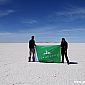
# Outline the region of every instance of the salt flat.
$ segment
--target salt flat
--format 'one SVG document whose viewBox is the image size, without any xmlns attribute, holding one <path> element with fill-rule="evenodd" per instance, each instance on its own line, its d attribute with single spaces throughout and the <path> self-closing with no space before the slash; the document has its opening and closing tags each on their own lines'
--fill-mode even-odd
<svg viewBox="0 0 85 85">
<path fill-rule="evenodd" d="M 67 65 L 66 60 L 64 64 L 60 63 L 46 63 L 32 62 L 28 62 L 28 44 L 26 43 L 0 43 L 0 85 L 85 85 L 85 43 L 69 43 L 68 55 L 70 60 L 70 62 L 76 62 L 79 64 L 73 64 Z M 80 81 L 81 82 L 76 82 L 76 81 Z"/>
</svg>

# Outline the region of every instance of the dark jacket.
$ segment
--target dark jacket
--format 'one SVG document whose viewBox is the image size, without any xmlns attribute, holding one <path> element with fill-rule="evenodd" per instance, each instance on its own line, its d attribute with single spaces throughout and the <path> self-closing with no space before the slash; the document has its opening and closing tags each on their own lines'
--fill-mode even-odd
<svg viewBox="0 0 85 85">
<path fill-rule="evenodd" d="M 29 47 L 30 49 L 35 47 L 35 42 L 32 38 L 29 42 Z"/>
<path fill-rule="evenodd" d="M 68 45 L 69 44 L 65 41 L 63 42 L 61 42 L 61 50 L 66 51 L 67 51 Z"/>
</svg>

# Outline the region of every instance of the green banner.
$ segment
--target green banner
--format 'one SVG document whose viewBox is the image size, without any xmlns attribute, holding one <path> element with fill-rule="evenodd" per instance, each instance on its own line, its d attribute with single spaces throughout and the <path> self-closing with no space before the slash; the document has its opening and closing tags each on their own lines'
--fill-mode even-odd
<svg viewBox="0 0 85 85">
<path fill-rule="evenodd" d="M 37 57 L 39 62 L 50 62 L 57 63 L 61 62 L 61 56 L 60 49 L 60 45 L 37 45 L 36 48 Z"/>
</svg>

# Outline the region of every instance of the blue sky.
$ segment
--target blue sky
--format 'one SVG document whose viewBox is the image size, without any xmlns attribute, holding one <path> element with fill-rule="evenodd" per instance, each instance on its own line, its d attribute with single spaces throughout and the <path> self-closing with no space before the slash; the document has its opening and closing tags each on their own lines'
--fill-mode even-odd
<svg viewBox="0 0 85 85">
<path fill-rule="evenodd" d="M 65 39 L 69 42 L 81 42 L 81 43 L 85 42 L 85 0 L 0 0 L 0 42 L 28 42 L 28 41 L 33 34 L 35 37 L 36 42 L 60 42 L 62 37 L 67 38 Z"/>
</svg>

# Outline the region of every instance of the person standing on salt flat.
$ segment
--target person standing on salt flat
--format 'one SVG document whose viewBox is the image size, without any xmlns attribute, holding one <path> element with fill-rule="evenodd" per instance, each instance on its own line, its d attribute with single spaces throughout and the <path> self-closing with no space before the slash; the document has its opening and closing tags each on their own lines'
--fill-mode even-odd
<svg viewBox="0 0 85 85">
<path fill-rule="evenodd" d="M 64 63 L 64 54 L 67 62 L 68 65 L 69 63 L 69 62 L 67 54 L 68 44 L 65 39 L 66 38 L 62 38 L 61 45 L 61 51 L 62 59 L 62 63 Z"/>
<path fill-rule="evenodd" d="M 34 63 L 35 61 L 35 48 L 36 44 L 35 43 L 34 36 L 32 36 L 30 41 L 29 42 L 29 56 L 30 54 L 29 59 L 29 63 L 31 60 L 31 55 Z M 32 55 L 33 55 L 33 56 L 32 57 Z"/>
</svg>

